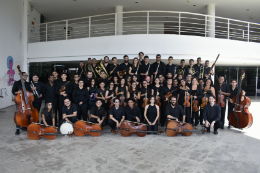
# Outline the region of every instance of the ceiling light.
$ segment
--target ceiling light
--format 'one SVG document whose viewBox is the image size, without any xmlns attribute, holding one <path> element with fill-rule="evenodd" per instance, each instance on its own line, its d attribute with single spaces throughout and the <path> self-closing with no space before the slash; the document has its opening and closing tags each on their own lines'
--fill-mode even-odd
<svg viewBox="0 0 260 173">
<path fill-rule="evenodd" d="M 192 5 L 195 6 L 197 5 Z"/>
<path fill-rule="evenodd" d="M 139 3 L 137 1 L 134 3 Z"/>
</svg>

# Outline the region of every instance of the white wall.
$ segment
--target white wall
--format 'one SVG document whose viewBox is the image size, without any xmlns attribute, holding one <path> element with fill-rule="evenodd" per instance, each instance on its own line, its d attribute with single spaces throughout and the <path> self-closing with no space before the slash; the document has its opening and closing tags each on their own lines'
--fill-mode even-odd
<svg viewBox="0 0 260 173">
<path fill-rule="evenodd" d="M 200 57 L 204 60 L 208 59 L 212 63 L 219 53 L 220 57 L 217 63 L 219 65 L 238 65 L 255 66 L 260 65 L 260 56 L 259 52 L 260 48 L 260 43 L 252 43 L 222 39 L 200 37 L 196 36 L 169 35 L 163 34 L 144 34 L 142 35 L 131 35 L 111 36 L 87 38 L 71 40 L 54 41 L 50 42 L 30 43 L 28 46 L 28 62 L 59 61 L 85 60 L 89 57 L 95 57 L 99 59 L 107 55 L 111 57 L 115 56 L 121 60 L 126 53 L 132 59 L 141 51 L 150 56 L 150 59 L 155 59 L 155 54 L 160 53 L 163 59 L 167 59 L 170 55 L 174 57 L 174 63 L 179 63 L 179 59 L 188 59 Z"/>
</svg>

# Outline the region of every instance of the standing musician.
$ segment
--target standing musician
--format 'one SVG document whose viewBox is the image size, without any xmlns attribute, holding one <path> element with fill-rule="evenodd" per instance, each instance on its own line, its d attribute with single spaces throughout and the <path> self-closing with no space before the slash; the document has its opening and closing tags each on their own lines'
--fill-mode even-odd
<svg viewBox="0 0 260 173">
<path fill-rule="evenodd" d="M 90 66 L 92 65 L 92 59 L 90 58 L 88 58 L 87 65 Z"/>
<path fill-rule="evenodd" d="M 189 70 L 189 73 L 193 76 L 191 77 L 196 77 L 197 78 L 198 77 L 198 73 L 199 69 L 198 70 L 196 66 L 194 66 L 194 61 L 195 60 L 191 59 L 189 61 L 189 68 L 188 66 Z"/>
<path fill-rule="evenodd" d="M 185 113 L 180 105 L 177 104 L 177 100 L 175 96 L 172 96 L 170 99 L 170 105 L 167 105 L 165 112 L 165 114 L 167 117 L 166 125 L 167 125 L 167 121 L 171 119 L 176 119 L 176 121 L 179 121 L 179 119 L 182 119 L 182 122 L 180 122 L 181 126 L 184 122 L 185 124 L 185 115 L 186 117 Z M 183 116 L 182 117 L 182 118 L 179 117 Z"/>
<path fill-rule="evenodd" d="M 138 75 L 138 72 L 140 65 L 137 57 L 136 57 L 133 59 L 132 66 L 129 67 L 129 73 L 131 76 L 136 75 Z"/>
<path fill-rule="evenodd" d="M 191 78 L 192 80 L 192 76 L 189 72 L 186 77 L 186 84 L 190 89 L 192 85 Z"/>
<path fill-rule="evenodd" d="M 158 73 L 162 74 L 164 77 L 166 74 L 166 67 L 165 63 L 161 61 L 161 56 L 162 55 L 158 54 L 156 56 L 156 63 L 155 61 L 152 65 L 154 79 L 156 77 L 158 77 Z"/>
<path fill-rule="evenodd" d="M 116 96 L 114 83 L 112 80 L 109 85 L 109 88 L 106 90 L 105 97 L 107 101 L 106 108 L 107 106 L 106 110 L 109 110 L 110 104 L 111 99 L 113 103 L 114 101 L 114 99 Z"/>
<path fill-rule="evenodd" d="M 116 89 L 115 92 L 117 97 L 121 99 L 121 98 L 123 94 L 124 99 L 126 99 L 126 97 L 128 90 L 128 86 L 125 85 L 125 80 L 126 79 L 122 78 L 121 77 L 120 84 Z"/>
<path fill-rule="evenodd" d="M 79 83 L 78 83 L 80 78 L 79 77 L 77 73 L 75 74 L 74 75 L 74 81 L 72 83 L 72 91 L 78 88 L 79 87 Z"/>
<path fill-rule="evenodd" d="M 83 120 L 86 121 L 87 121 L 88 116 L 87 115 L 87 109 L 89 96 L 89 92 L 88 92 L 87 88 L 84 88 L 84 83 L 82 79 L 80 79 L 78 88 L 74 89 L 72 94 L 73 102 L 76 106 L 77 104 L 77 119 L 81 120 L 82 118 L 80 117 L 83 117 Z"/>
<path fill-rule="evenodd" d="M 177 73 L 183 75 L 183 76 L 185 80 L 188 73 L 189 73 L 189 69 L 185 66 L 185 61 L 183 58 L 180 62 L 181 66 L 177 68 Z"/>
<path fill-rule="evenodd" d="M 173 58 L 171 55 L 168 59 L 168 64 L 166 66 L 166 74 L 171 73 L 173 78 L 176 78 L 177 76 L 177 71 L 176 67 L 177 69 L 176 65 L 173 64 Z"/>
<path fill-rule="evenodd" d="M 198 70 L 197 73 L 197 77 L 202 78 L 204 77 L 204 71 L 203 73 L 204 69 L 203 64 L 201 64 L 201 57 L 198 57 L 197 60 L 197 64 L 194 65 L 194 68 Z"/>
<path fill-rule="evenodd" d="M 104 66 L 107 73 L 108 74 L 110 74 L 110 68 L 111 64 L 107 63 L 109 62 L 109 58 L 110 57 L 106 56 L 104 58 Z M 110 79 L 111 79 L 111 78 L 110 77 Z"/>
<path fill-rule="evenodd" d="M 134 105 L 135 101 L 133 98 L 129 98 L 127 101 L 128 105 L 125 108 L 125 112 L 126 120 L 132 121 L 140 123 L 141 121 L 141 113 L 139 107 L 138 107 Z"/>
<path fill-rule="evenodd" d="M 144 114 L 145 120 L 147 124 L 147 130 L 150 131 L 158 131 L 158 122 L 157 122 L 159 118 L 159 106 L 157 105 L 155 105 L 155 96 L 151 96 L 150 99 L 150 104 L 145 106 Z"/>
<path fill-rule="evenodd" d="M 55 115 L 54 117 L 56 121 L 57 119 L 57 114 L 58 102 L 58 98 L 55 92 L 56 91 L 56 87 L 53 82 L 54 78 L 55 77 L 51 74 L 50 76 L 49 74 L 48 81 L 50 81 L 46 83 L 43 88 L 43 94 L 45 97 L 45 103 L 52 103 L 52 110 L 54 111 Z M 58 126 L 58 122 L 56 125 Z"/>
<path fill-rule="evenodd" d="M 62 79 L 58 78 L 58 74 L 57 71 L 53 70 L 55 71 L 52 71 L 52 75 L 54 76 L 54 82 L 53 80 L 54 85 L 57 85 L 61 80 Z"/>
<path fill-rule="evenodd" d="M 94 57 L 92 60 L 92 66 L 90 66 L 89 71 L 91 70 L 93 74 L 93 77 L 95 77 L 95 79 L 99 78 L 99 74 L 97 72 L 95 68 L 97 67 L 96 63 L 96 59 Z"/>
<path fill-rule="evenodd" d="M 178 93 L 177 100 L 178 104 L 182 107 L 186 115 L 185 120 L 187 123 L 191 123 L 191 107 L 185 106 L 185 108 L 183 104 L 185 101 L 185 94 L 186 92 L 186 96 L 190 96 L 190 92 L 191 92 L 189 87 L 185 85 L 187 84 L 186 83 L 184 79 L 183 78 L 180 82 L 180 85 Z M 180 117 L 180 121 L 182 121 L 182 117 Z M 189 102 L 191 101 L 189 100 L 188 100 Z"/>
<path fill-rule="evenodd" d="M 126 74 L 124 77 L 125 79 L 129 74 L 129 67 L 132 65 L 129 63 L 129 59 L 128 55 L 124 55 L 124 62 L 120 64 L 119 70 L 117 73 L 120 78 L 123 78 L 123 76 L 120 76 L 119 72 L 120 70 L 121 72 L 125 70 Z"/>
<path fill-rule="evenodd" d="M 18 94 L 22 93 L 21 91 L 22 87 L 22 83 L 20 79 L 19 81 L 15 81 L 12 88 L 12 94 L 16 96 Z M 25 86 L 26 90 L 31 92 L 30 83 L 26 81 L 28 76 L 26 72 L 22 72 L 22 74 L 21 72 L 22 76 Z M 16 125 L 16 130 L 15 134 L 18 135 L 20 134 L 20 126 Z M 27 128 L 21 128 L 24 130 Z"/>
<path fill-rule="evenodd" d="M 209 69 L 211 69 L 211 67 L 209 67 L 209 61 L 207 60 L 205 61 L 204 74 L 204 78 L 206 79 L 210 78 L 211 79 L 212 74 L 213 76 L 213 71 Z"/>
<path fill-rule="evenodd" d="M 66 121 L 73 123 L 75 123 L 77 120 L 77 106 L 75 104 L 71 103 L 70 99 L 69 98 L 65 98 L 64 101 L 64 106 L 62 108 L 62 120 L 60 121 L 60 125 Z"/>
<path fill-rule="evenodd" d="M 151 87 L 150 89 L 147 85 L 147 81 L 145 79 L 142 83 L 143 85 L 139 92 L 140 98 L 140 108 L 142 116 L 141 121 L 143 121 L 144 115 L 144 107 L 142 106 L 144 102 L 142 101 L 146 98 L 150 98 L 151 94 Z"/>
<path fill-rule="evenodd" d="M 118 58 L 114 57 L 112 59 L 113 64 L 110 65 L 110 71 L 109 69 L 110 73 L 109 71 L 110 76 L 118 76 L 119 67 L 120 67 L 117 63 L 117 59 Z"/>
<path fill-rule="evenodd" d="M 131 85 L 131 86 L 127 93 L 127 97 L 129 100 L 129 98 L 133 99 L 135 104 L 137 104 L 137 106 L 139 106 L 140 94 L 140 93 L 137 89 L 137 83 L 135 82 L 134 81 Z"/>
<path fill-rule="evenodd" d="M 84 79 L 84 87 L 88 87 L 89 79 L 90 81 L 93 77 L 93 72 L 92 71 L 88 71 L 86 77 Z"/>
<path fill-rule="evenodd" d="M 173 86 L 172 83 L 172 78 L 167 78 L 167 86 L 163 86 L 161 90 L 160 95 L 162 102 L 162 112 L 160 120 L 161 126 L 162 127 L 164 127 L 164 125 L 166 118 L 166 108 L 170 100 L 170 97 L 165 97 L 165 95 L 169 94 L 167 93 L 171 93 L 173 97 L 174 95 L 176 98 L 177 94 L 177 87 Z"/>
<path fill-rule="evenodd" d="M 84 62 L 82 61 L 80 61 L 79 64 L 78 72 L 77 73 L 79 77 L 79 79 L 84 79 L 86 77 L 84 73 Z"/>
<path fill-rule="evenodd" d="M 138 57 L 139 57 L 139 61 L 141 64 L 142 65 L 145 63 L 143 59 L 144 55 L 144 53 L 143 52 L 139 52 Z"/>
<path fill-rule="evenodd" d="M 72 93 L 72 89 L 71 84 L 65 79 L 67 79 L 67 75 L 66 73 L 62 73 L 61 76 L 62 80 L 56 85 L 56 89 L 55 93 L 59 96 L 59 121 L 62 120 L 62 110 L 64 106 L 64 98 L 66 98 L 70 99 L 70 94 Z M 65 87 L 65 91 L 59 92 L 59 90 L 63 88 L 64 87 Z"/>
<path fill-rule="evenodd" d="M 117 97 L 115 100 L 115 105 L 111 107 L 110 112 L 109 110 L 110 119 L 108 121 L 108 125 L 111 127 L 112 131 L 115 131 L 116 127 L 120 127 L 120 125 L 125 119 L 125 112 L 123 107 L 121 106 L 119 106 L 119 100 Z"/>
<path fill-rule="evenodd" d="M 209 97 L 209 103 L 211 104 L 207 104 L 204 108 L 203 114 L 206 128 L 207 128 L 207 132 L 209 132 L 211 131 L 209 130 L 214 128 L 214 134 L 217 135 L 218 133 L 217 129 L 223 127 L 223 125 L 221 121 L 220 122 L 221 116 L 221 110 L 220 106 L 215 103 L 215 96 L 211 95 Z"/>
<path fill-rule="evenodd" d="M 199 102 L 199 105 L 203 104 L 202 103 L 202 100 L 205 95 L 204 96 L 205 92 L 204 94 L 205 90 L 203 89 L 205 89 L 204 84 L 204 80 L 201 78 L 198 79 L 199 85 L 202 89 L 203 95 Z M 200 105 L 200 110 L 199 109 L 200 113 L 200 125 L 203 125 L 203 109 Z"/>
<path fill-rule="evenodd" d="M 41 113 L 42 119 L 41 124 L 44 124 L 46 126 L 55 126 L 55 114 L 52 107 L 52 103 L 50 102 L 45 102 L 45 106 L 42 110 Z"/>
<path fill-rule="evenodd" d="M 38 74 L 34 73 L 36 74 L 33 74 L 31 84 L 32 87 L 31 88 L 32 92 L 34 92 L 34 96 L 33 107 L 37 109 L 39 113 L 40 111 L 40 110 L 42 102 L 42 97 L 44 84 L 41 82 L 39 82 L 39 78 Z"/>
<path fill-rule="evenodd" d="M 88 118 L 90 119 L 91 118 L 90 114 L 91 116 L 91 108 L 95 105 L 96 99 L 96 91 L 97 93 L 96 83 L 94 78 L 92 78 L 91 80 L 90 78 L 88 85 L 87 85 L 88 87 L 87 88 L 89 92 L 88 108 L 89 113 L 88 116 L 89 114 Z"/>
<path fill-rule="evenodd" d="M 105 84 L 105 88 L 109 87 L 109 81 L 110 80 L 106 79 L 106 74 L 104 70 L 101 70 L 100 73 L 100 77 L 101 78 L 97 79 L 97 86 L 99 87 L 101 82 L 104 82 Z"/>
<path fill-rule="evenodd" d="M 139 68 L 140 72 L 139 70 L 140 76 L 140 82 L 144 81 L 145 77 L 148 76 L 151 78 L 152 78 L 152 75 L 153 71 L 152 66 L 149 62 L 149 57 L 147 56 L 144 57 L 144 62 Z"/>
<path fill-rule="evenodd" d="M 216 100 L 218 103 L 218 98 L 219 94 L 223 96 L 221 97 L 225 96 L 224 97 L 223 101 L 226 102 L 226 97 L 231 95 L 230 93 L 229 86 L 225 83 L 224 82 L 224 77 L 222 76 L 220 76 L 218 80 L 220 82 L 217 84 L 215 84 Z M 221 107 L 221 119 L 222 125 L 221 129 L 224 129 L 225 119 L 226 105 L 226 103 L 224 107 Z"/>
<path fill-rule="evenodd" d="M 106 126 L 105 115 L 106 117 L 105 113 L 105 109 L 102 106 L 102 101 L 98 99 L 96 102 L 95 106 L 92 106 L 91 111 L 91 117 L 90 122 L 95 123 L 97 123 L 103 127 Z"/>
</svg>

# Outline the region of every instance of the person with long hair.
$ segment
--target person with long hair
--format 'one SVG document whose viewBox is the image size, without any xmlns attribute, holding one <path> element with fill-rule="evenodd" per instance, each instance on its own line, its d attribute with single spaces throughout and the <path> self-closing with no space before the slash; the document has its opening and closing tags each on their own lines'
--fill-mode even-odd
<svg viewBox="0 0 260 173">
<path fill-rule="evenodd" d="M 113 100 L 115 96 L 116 97 L 115 89 L 114 84 L 114 83 L 112 80 L 109 85 L 109 89 L 106 90 L 105 99 L 106 97 L 107 103 L 107 110 L 109 110 L 110 102 L 112 98 Z"/>
<path fill-rule="evenodd" d="M 209 94 L 211 94 L 215 96 L 216 98 L 215 93 L 215 89 L 213 85 L 213 83 L 211 79 L 206 79 L 205 82 L 206 83 L 204 89 L 203 94 L 211 95 Z"/>
<path fill-rule="evenodd" d="M 132 78 L 133 77 L 129 76 L 127 78 L 126 84 L 128 87 L 129 90 L 131 88 Z"/>
<path fill-rule="evenodd" d="M 134 76 L 132 75 L 137 75 L 138 73 L 138 66 L 139 62 L 137 57 L 136 57 L 133 59 L 132 66 L 129 67 L 129 75 Z"/>
<path fill-rule="evenodd" d="M 181 83 L 182 78 L 183 80 L 183 75 L 182 74 L 179 74 L 177 75 L 178 85 L 182 84 Z"/>
<path fill-rule="evenodd" d="M 115 93 L 116 91 L 116 95 L 119 99 L 123 94 L 123 96 L 126 100 L 126 96 L 128 91 L 128 86 L 125 85 L 125 79 L 123 78 L 121 78 L 120 83 L 120 85 L 116 88 Z"/>
<path fill-rule="evenodd" d="M 44 124 L 46 126 L 55 126 L 55 114 L 53 110 L 52 103 L 50 102 L 46 102 L 45 106 L 41 112 L 42 119 L 41 124 Z"/>
<path fill-rule="evenodd" d="M 132 84 L 134 81 L 137 85 L 137 89 L 139 90 L 140 88 L 140 84 L 138 80 L 138 76 L 137 75 L 133 75 L 132 78 Z"/>
<path fill-rule="evenodd" d="M 147 124 L 147 130 L 150 131 L 158 131 L 158 122 L 157 122 L 159 118 L 159 106 L 157 105 L 155 105 L 155 96 L 151 96 L 150 99 L 150 104 L 145 106 L 144 114 L 145 120 Z"/>
<path fill-rule="evenodd" d="M 130 89 L 128 90 L 127 94 L 127 98 L 130 98 L 134 100 L 134 101 L 137 105 L 138 106 L 139 106 L 139 102 L 138 101 L 140 98 L 140 94 L 138 90 L 137 91 L 137 86 L 136 82 L 133 82 Z"/>
<path fill-rule="evenodd" d="M 94 78 L 93 78 L 89 80 L 87 90 L 88 88 L 89 93 L 88 108 L 89 114 L 88 112 L 88 117 L 90 120 L 91 116 L 90 116 L 91 114 L 91 109 L 94 105 L 95 107 L 96 98 L 96 94 L 97 90 L 96 86 L 96 82 Z"/>
<path fill-rule="evenodd" d="M 113 81 L 114 84 L 114 88 L 117 88 L 119 85 L 119 80 L 118 76 L 113 76 L 112 80 L 113 78 L 112 82 Z"/>
</svg>

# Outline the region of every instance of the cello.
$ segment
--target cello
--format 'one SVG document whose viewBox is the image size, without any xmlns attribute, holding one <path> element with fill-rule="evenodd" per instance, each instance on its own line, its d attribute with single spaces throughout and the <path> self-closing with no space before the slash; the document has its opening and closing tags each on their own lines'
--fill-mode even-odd
<svg viewBox="0 0 260 173">
<path fill-rule="evenodd" d="M 221 107 L 225 107 L 225 103 L 224 98 L 225 98 L 224 95 L 218 94 L 218 100 L 217 104 Z M 221 90 L 221 85 L 220 87 L 220 92 Z"/>
<path fill-rule="evenodd" d="M 20 77 L 22 85 L 21 93 L 16 95 L 14 98 L 14 102 L 15 102 L 17 106 L 17 110 L 14 114 L 14 120 L 15 124 L 20 126 L 23 127 L 27 127 L 30 123 L 39 121 L 39 115 L 38 110 L 34 108 L 32 103 L 34 100 L 34 94 L 26 90 L 24 81 L 22 75 L 22 73 L 20 69 L 20 65 L 17 66 L 17 67 Z"/>
<path fill-rule="evenodd" d="M 102 129 L 101 125 L 95 123 L 87 122 L 82 120 L 78 120 L 74 125 L 74 134 L 77 136 L 84 136 L 88 134 L 90 134 L 92 136 L 97 137 L 101 135 Z"/>
<path fill-rule="evenodd" d="M 252 126 L 253 122 L 253 117 L 251 113 L 249 112 L 248 107 L 249 106 L 251 105 L 251 101 L 248 97 L 244 96 L 244 100 L 242 102 L 241 99 L 243 96 L 242 97 L 241 87 L 242 81 L 245 75 L 244 69 L 243 71 L 242 69 L 242 74 L 240 78 L 240 82 L 238 86 L 237 94 L 238 95 L 234 96 L 233 101 L 234 111 L 230 113 L 229 119 L 230 125 L 231 125 L 236 128 L 242 129 L 243 128 L 248 128 Z"/>
</svg>

